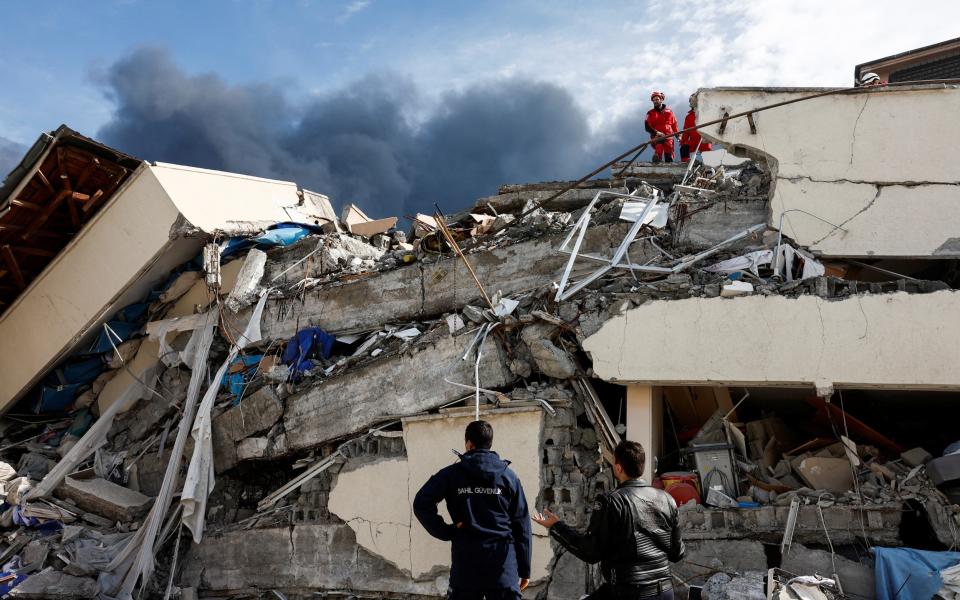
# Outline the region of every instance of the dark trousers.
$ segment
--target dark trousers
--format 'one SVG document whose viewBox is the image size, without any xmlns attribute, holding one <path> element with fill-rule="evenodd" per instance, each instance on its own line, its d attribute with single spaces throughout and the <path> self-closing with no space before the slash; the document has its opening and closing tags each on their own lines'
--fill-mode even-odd
<svg viewBox="0 0 960 600">
<path fill-rule="evenodd" d="M 674 600 L 674 593 L 672 588 L 658 592 L 649 590 L 649 586 L 640 587 L 636 586 L 626 586 L 624 585 L 612 586 L 606 583 L 588 596 L 587 600 Z"/>
<path fill-rule="evenodd" d="M 449 591 L 448 600 L 520 600 L 522 596 L 518 589 L 512 588 L 502 588 L 498 589 L 475 589 L 467 590 L 453 589 Z"/>
</svg>

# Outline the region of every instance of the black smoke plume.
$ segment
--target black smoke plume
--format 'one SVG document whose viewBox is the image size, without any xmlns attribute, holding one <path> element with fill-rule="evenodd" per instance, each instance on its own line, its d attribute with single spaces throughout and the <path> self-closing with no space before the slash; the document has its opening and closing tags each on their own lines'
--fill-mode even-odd
<svg viewBox="0 0 960 600">
<path fill-rule="evenodd" d="M 642 127 L 632 123 L 622 142 L 616 138 L 599 148 L 592 144 L 586 116 L 567 91 L 553 84 L 517 78 L 496 79 L 477 83 L 461 91 L 448 93 L 428 115 L 414 122 L 410 115 L 418 114 L 418 90 L 408 79 L 392 74 L 372 75 L 334 92 L 295 102 L 276 84 L 232 85 L 213 74 L 191 75 L 180 69 L 163 49 L 139 49 L 112 65 L 102 77 L 106 92 L 116 107 L 112 118 L 97 135 L 104 142 L 141 158 L 290 180 L 332 197 L 336 203 L 356 202 L 373 216 L 399 215 L 432 210 L 435 202 L 446 210 L 457 210 L 478 197 L 493 194 L 500 183 L 572 179 L 643 137 Z"/>
</svg>

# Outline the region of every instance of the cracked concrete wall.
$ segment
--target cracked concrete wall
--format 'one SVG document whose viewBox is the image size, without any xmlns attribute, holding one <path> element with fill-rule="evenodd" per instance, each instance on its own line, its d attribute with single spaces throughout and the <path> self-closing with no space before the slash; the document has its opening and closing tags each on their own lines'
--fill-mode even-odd
<svg viewBox="0 0 960 600">
<path fill-rule="evenodd" d="M 474 380 L 474 362 L 458 360 L 472 339 L 470 335 L 442 335 L 434 342 L 414 348 L 398 356 L 387 357 L 325 381 L 287 399 L 283 422 L 286 435 L 286 451 L 292 451 L 315 447 L 329 441 L 350 436 L 386 419 L 431 410 L 463 396 L 465 390 L 443 382 L 444 375 L 453 381 L 471 384 Z M 516 378 L 507 367 L 499 343 L 487 343 L 480 365 L 480 383 L 488 388 L 502 387 Z"/>
<path fill-rule="evenodd" d="M 754 114 L 757 131 L 754 135 L 746 118 L 729 121 L 722 135 L 717 124 L 701 131 L 708 138 L 734 147 L 734 152 L 768 160 L 775 177 L 768 224 L 777 227 L 783 214 L 783 233 L 822 256 L 875 257 L 960 257 L 960 238 L 955 225 L 960 219 L 960 174 L 955 167 L 953 142 L 960 134 L 960 86 L 914 86 L 897 88 L 877 88 L 805 101 Z M 813 94 L 823 89 L 716 88 L 699 90 L 699 117 L 700 122 Z M 807 211 L 847 230 L 841 231 L 798 210 Z"/>
<path fill-rule="evenodd" d="M 417 579 L 435 578 L 437 573 L 446 573 L 450 563 L 450 544 L 430 537 L 412 515 L 412 500 L 419 488 L 438 470 L 456 461 L 450 450 L 463 451 L 463 430 L 473 418 L 472 412 L 423 416 L 404 420 L 404 440 L 407 451 L 406 459 L 389 459 L 346 466 L 339 474 L 330 495 L 329 510 L 348 524 L 354 530 L 359 545 Z M 543 416 L 541 408 L 511 408 L 481 413 L 482 417 L 494 426 L 494 450 L 509 461 L 523 484 L 531 511 L 540 489 L 540 448 Z M 535 531 L 534 542 L 533 581 L 545 578 L 553 555 L 548 538 Z M 449 521 L 445 507 L 441 504 L 441 514 Z"/>
<path fill-rule="evenodd" d="M 879 388 L 960 390 L 960 372 L 956 367 L 960 358 L 960 320 L 953 317 L 960 308 L 960 292 L 942 291 L 928 294 L 867 294 L 831 301 L 812 295 L 789 298 L 778 296 L 749 296 L 737 298 L 693 298 L 669 301 L 652 301 L 612 318 L 584 342 L 584 349 L 591 354 L 595 375 L 609 381 L 664 384 L 805 385 L 868 388 Z M 653 338 L 658 344 L 642 343 Z"/>
<path fill-rule="evenodd" d="M 353 280 L 329 283 L 307 292 L 301 300 L 270 300 L 264 313 L 262 331 L 264 339 L 283 339 L 291 337 L 300 328 L 315 325 L 330 331 L 359 330 L 375 328 L 385 323 L 409 320 L 440 314 L 456 309 L 479 298 L 477 287 L 462 261 L 457 258 L 448 258 L 436 262 L 415 264 Z M 568 256 L 555 251 L 564 235 L 549 235 L 543 237 L 484 252 L 479 252 L 468 257 L 480 280 L 491 293 L 497 289 L 507 294 L 541 287 L 547 280 L 559 278 Z M 584 241 L 585 252 L 610 252 L 619 245 L 630 224 L 617 223 L 590 229 Z M 578 265 L 578 273 L 595 268 L 592 264 Z"/>
</svg>

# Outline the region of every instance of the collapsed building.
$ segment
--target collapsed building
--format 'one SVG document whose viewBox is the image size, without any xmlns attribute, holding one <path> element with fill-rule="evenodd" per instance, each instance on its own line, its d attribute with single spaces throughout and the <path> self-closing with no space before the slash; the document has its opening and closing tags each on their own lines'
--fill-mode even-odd
<svg viewBox="0 0 960 600">
<path fill-rule="evenodd" d="M 620 163 L 602 180 L 505 185 L 461 212 L 374 220 L 351 204 L 337 214 L 326 197 L 286 182 L 137 160 L 63 128 L 41 138 L 3 185 L 0 396 L 5 504 L 0 584 L 17 598 L 243 597 L 430 598 L 445 595 L 450 549 L 427 535 L 412 517 L 411 498 L 432 473 L 455 460 L 466 423 L 479 416 L 494 424 L 496 451 L 513 462 L 533 508 L 548 507 L 571 523 L 586 526 L 593 495 L 612 489 L 611 450 L 623 438 L 640 441 L 648 451 L 646 470 L 678 500 L 687 555 L 673 570 L 681 597 L 778 597 L 793 576 L 824 576 L 809 585 L 824 597 L 874 598 L 876 548 L 954 549 L 960 539 L 958 448 L 958 278 L 960 184 L 943 145 L 960 126 L 960 89 L 951 85 L 918 85 L 828 93 L 809 89 L 714 88 L 698 91 L 699 113 L 703 136 L 723 146 L 688 165 Z M 525 598 L 578 599 L 597 585 L 598 571 L 564 552 L 535 528 L 533 577 Z"/>
</svg>

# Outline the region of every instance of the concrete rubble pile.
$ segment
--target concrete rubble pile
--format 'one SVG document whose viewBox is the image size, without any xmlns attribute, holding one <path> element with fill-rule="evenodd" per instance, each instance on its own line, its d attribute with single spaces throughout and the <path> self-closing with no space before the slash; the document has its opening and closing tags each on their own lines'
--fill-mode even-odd
<svg viewBox="0 0 960 600">
<path fill-rule="evenodd" d="M 86 369 L 71 389 L 45 378 L 0 424 L 0 474 L 5 492 L 0 582 L 13 598 L 444 597 L 449 548 L 428 537 L 412 516 L 410 500 L 431 473 L 455 459 L 465 424 L 479 415 L 495 425 L 497 450 L 514 464 L 533 507 L 548 507 L 573 524 L 586 525 L 593 496 L 614 487 L 609 465 L 616 442 L 632 435 L 627 418 L 630 392 L 603 376 L 588 339 L 640 309 L 708 300 L 741 306 L 752 297 L 823 304 L 951 293 L 957 280 L 954 273 L 917 268 L 904 273 L 842 257 L 822 257 L 768 224 L 774 172 L 762 161 L 711 165 L 707 156 L 704 165 L 633 165 L 628 175 L 571 186 L 563 182 L 505 186 L 458 214 L 410 215 L 405 229 L 394 219 L 371 219 L 353 204 L 326 221 L 261 224 L 244 233 L 198 232 L 200 255 L 175 267 L 133 303 L 109 317 L 95 341 L 60 360 L 51 373 L 62 378 Z M 958 455 L 906 448 L 836 404 L 828 384 L 785 409 L 750 403 L 737 385 L 685 386 L 680 379 L 662 388 L 664 413 L 650 430 L 664 430 L 656 481 L 678 500 L 688 555 L 674 570 L 679 598 L 696 589 L 705 598 L 785 598 L 800 585 L 809 598 L 871 597 L 873 580 L 867 545 L 905 546 L 907 513 L 927 522 L 932 544 L 957 545 L 960 526 Z M 546 600 L 578 598 L 595 588 L 599 571 L 564 553 L 540 530 L 534 538 L 534 575 L 525 597 Z"/>
</svg>

